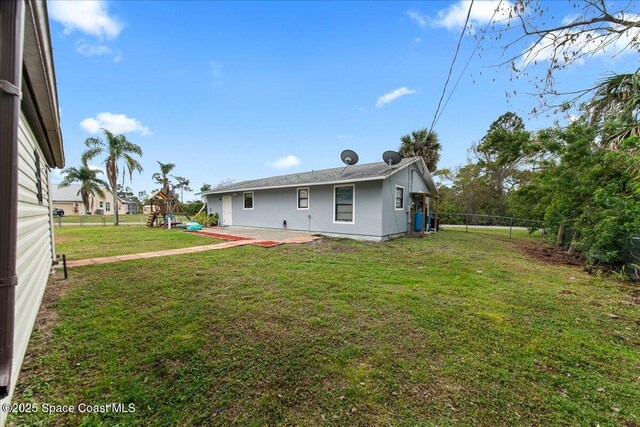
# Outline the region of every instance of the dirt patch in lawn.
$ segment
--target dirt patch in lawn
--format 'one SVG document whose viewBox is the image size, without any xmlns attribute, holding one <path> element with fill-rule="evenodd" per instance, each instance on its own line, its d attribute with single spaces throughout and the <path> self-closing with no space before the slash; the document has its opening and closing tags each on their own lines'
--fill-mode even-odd
<svg viewBox="0 0 640 427">
<path fill-rule="evenodd" d="M 50 276 L 36 320 L 34 327 L 42 336 L 43 340 L 48 340 L 50 338 L 52 329 L 58 319 L 58 314 L 55 307 L 58 301 L 62 299 L 69 289 L 69 281 L 57 276 L 62 274 L 58 272 Z"/>
<path fill-rule="evenodd" d="M 530 242 L 524 241 L 515 241 L 512 243 L 525 254 L 537 260 L 556 265 L 564 265 L 584 267 L 586 263 L 584 259 L 577 255 L 568 253 L 566 250 L 549 246 L 543 243 Z"/>
</svg>

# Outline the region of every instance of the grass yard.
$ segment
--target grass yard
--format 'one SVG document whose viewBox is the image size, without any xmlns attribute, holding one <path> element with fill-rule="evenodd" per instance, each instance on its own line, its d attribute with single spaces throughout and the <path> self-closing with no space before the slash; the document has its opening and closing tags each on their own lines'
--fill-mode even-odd
<svg viewBox="0 0 640 427">
<path fill-rule="evenodd" d="M 221 240 L 176 229 L 170 230 L 155 228 L 147 228 L 143 226 L 95 227 L 63 227 L 54 229 L 57 254 L 66 254 L 68 260 L 74 260 L 98 257 L 129 254 L 162 250 L 214 244 L 222 242 Z"/>
<path fill-rule="evenodd" d="M 493 426 L 534 425 L 637 426 L 640 422 L 640 344 L 638 290 L 625 283 L 584 273 L 580 268 L 545 264 L 528 257 L 509 239 L 447 230 L 426 238 L 405 238 L 382 244 L 329 239 L 306 245 L 284 245 L 270 249 L 248 246 L 219 251 L 84 267 L 72 270 L 69 281 L 51 283 L 23 368 L 14 402 L 73 404 L 135 403 L 135 414 L 23 414 L 9 419 L 17 425 L 306 425 L 416 426 L 480 425 Z M 83 251 L 94 251 L 95 240 L 87 240 Z"/>
</svg>

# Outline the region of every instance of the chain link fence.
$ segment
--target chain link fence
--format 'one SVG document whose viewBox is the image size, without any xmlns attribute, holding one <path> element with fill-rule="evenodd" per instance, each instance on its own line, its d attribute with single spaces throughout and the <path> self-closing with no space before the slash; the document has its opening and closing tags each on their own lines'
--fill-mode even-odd
<svg viewBox="0 0 640 427">
<path fill-rule="evenodd" d="M 502 231 L 512 239 L 514 232 L 521 233 L 525 231 L 531 234 L 537 232 L 543 235 L 545 234 L 542 221 L 514 217 L 479 214 L 455 213 L 443 212 L 445 213 L 438 213 L 439 221 L 439 225 L 445 228 L 449 227 L 456 228 L 464 228 L 466 232 L 473 231 L 487 230 Z"/>
</svg>

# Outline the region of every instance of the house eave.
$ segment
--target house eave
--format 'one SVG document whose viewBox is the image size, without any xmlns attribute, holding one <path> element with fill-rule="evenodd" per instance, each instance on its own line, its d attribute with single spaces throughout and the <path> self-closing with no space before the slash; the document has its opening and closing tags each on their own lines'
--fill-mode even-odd
<svg viewBox="0 0 640 427">
<path fill-rule="evenodd" d="M 59 113 L 58 99 L 49 25 L 47 18 L 47 6 L 45 1 L 27 0 L 25 4 L 24 53 L 23 57 L 24 75 L 22 88 L 24 105 L 23 110 L 29 123 L 37 137 L 40 147 L 49 166 L 60 168 L 64 167 L 65 161 Z"/>
</svg>

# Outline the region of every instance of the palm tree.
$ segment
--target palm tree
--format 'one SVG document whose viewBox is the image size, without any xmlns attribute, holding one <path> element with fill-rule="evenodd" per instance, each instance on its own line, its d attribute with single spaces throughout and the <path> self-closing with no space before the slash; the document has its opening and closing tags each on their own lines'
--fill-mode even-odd
<svg viewBox="0 0 640 427">
<path fill-rule="evenodd" d="M 114 217 L 114 225 L 119 225 L 117 185 L 120 169 L 119 163 L 123 163 L 122 168 L 122 181 L 124 185 L 125 173 L 128 170 L 131 181 L 134 170 L 142 173 L 143 169 L 141 165 L 132 155 L 142 156 L 142 148 L 136 144 L 129 141 L 126 136 L 121 134 L 116 135 L 104 128 L 102 130 L 106 138 L 106 142 L 98 138 L 87 138 L 84 143 L 88 148 L 82 155 L 82 160 L 85 164 L 91 159 L 102 154 L 107 154 L 103 162 L 105 164 L 107 177 L 109 181 L 113 197 Z"/>
<path fill-rule="evenodd" d="M 103 187 L 108 187 L 107 183 L 97 176 L 102 173 L 102 171 L 89 168 L 87 164 L 82 164 L 80 168 L 70 167 L 62 171 L 64 177 L 62 181 L 59 185 L 60 188 L 68 187 L 72 184 L 78 182 L 81 186 L 78 192 L 81 196 L 83 204 L 85 208 L 85 212 L 92 212 L 92 199 L 89 197 L 96 195 L 104 197 Z"/>
<path fill-rule="evenodd" d="M 418 156 L 423 158 L 430 172 L 434 172 L 437 167 L 437 163 L 440 158 L 441 145 L 438 140 L 438 136 L 436 132 L 425 129 L 419 129 L 421 130 L 414 131 L 401 137 L 401 145 L 399 149 L 400 154 L 405 158 Z"/>
<path fill-rule="evenodd" d="M 603 142 L 612 144 L 612 148 L 616 148 L 622 140 L 628 137 L 640 135 L 640 69 L 634 73 L 628 74 L 615 74 L 599 82 L 595 87 L 595 93 L 593 99 L 587 104 L 585 109 L 592 123 L 603 124 L 609 121 L 613 126 L 605 136 Z"/>
<path fill-rule="evenodd" d="M 159 161 L 157 161 L 160 167 L 160 173 L 153 173 L 152 179 L 157 183 L 162 185 L 162 190 L 165 195 L 169 196 L 170 185 L 169 180 L 169 175 L 172 170 L 177 166 L 172 163 L 162 163 Z"/>
</svg>

